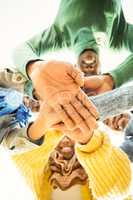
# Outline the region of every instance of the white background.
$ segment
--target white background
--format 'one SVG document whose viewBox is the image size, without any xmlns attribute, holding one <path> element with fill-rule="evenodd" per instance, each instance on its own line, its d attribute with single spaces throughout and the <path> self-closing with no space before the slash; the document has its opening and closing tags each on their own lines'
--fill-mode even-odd
<svg viewBox="0 0 133 200">
<path fill-rule="evenodd" d="M 0 67 L 6 67 L 13 66 L 11 58 L 12 50 L 15 46 L 26 40 L 33 35 L 47 27 L 50 23 L 51 24 L 56 14 L 60 0 L 4 0 L 0 0 Z M 29 191 L 27 187 L 25 187 L 23 182 L 10 162 L 7 155 L 0 149 L 0 200 L 33 200 L 33 198 Z M 116 52 L 114 54 L 108 50 L 103 49 L 101 56 L 103 68 L 105 71 L 115 66 L 119 63 L 126 57 L 128 53 L 123 50 L 120 55 Z M 133 13 L 132 15 L 133 1 L 131 0 L 124 0 L 123 3 L 124 12 L 127 20 L 128 21 L 133 24 Z M 67 55 L 69 62 L 72 59 L 69 53 L 67 51 Z"/>
</svg>

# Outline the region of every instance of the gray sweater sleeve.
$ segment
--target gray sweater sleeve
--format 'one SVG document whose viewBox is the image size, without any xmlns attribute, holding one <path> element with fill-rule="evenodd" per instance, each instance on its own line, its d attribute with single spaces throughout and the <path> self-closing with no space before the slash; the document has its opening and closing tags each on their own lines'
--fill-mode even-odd
<svg viewBox="0 0 133 200">
<path fill-rule="evenodd" d="M 124 87 L 118 88 L 109 92 L 103 93 L 103 94 L 91 97 L 89 97 L 90 101 L 91 99 L 92 101 L 98 110 L 100 114 L 100 120 L 102 121 L 106 118 L 110 116 L 117 115 L 117 114 L 121 114 L 123 111 L 131 109 L 133 106 L 133 86 L 126 86 Z"/>
<path fill-rule="evenodd" d="M 132 120 L 130 120 L 126 129 L 125 130 L 125 137 L 123 142 L 120 147 L 121 147 L 122 150 L 128 155 L 129 159 L 133 162 L 133 115 L 131 119 Z"/>
</svg>

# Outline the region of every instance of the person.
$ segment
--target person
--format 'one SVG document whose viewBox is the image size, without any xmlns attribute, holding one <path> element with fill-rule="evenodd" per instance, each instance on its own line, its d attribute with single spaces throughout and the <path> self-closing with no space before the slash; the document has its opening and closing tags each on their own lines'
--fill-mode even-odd
<svg viewBox="0 0 133 200">
<path fill-rule="evenodd" d="M 111 144 L 108 134 L 105 133 L 99 129 L 95 130 L 92 137 L 89 133 L 83 134 L 80 129 L 69 131 L 56 115 L 53 109 L 49 107 L 44 103 L 42 103 L 39 114 L 44 121 L 43 126 L 36 130 L 34 125 L 34 132 L 38 133 L 38 130 L 43 132 L 45 139 L 43 144 L 39 147 L 35 147 L 34 149 L 21 153 L 19 152 L 13 155 L 12 158 L 20 172 L 25 177 L 28 184 L 35 195 L 35 199 L 41 200 L 46 199 L 59 200 L 68 196 L 70 200 L 74 198 L 81 200 L 98 199 L 126 199 L 130 193 L 129 190 L 131 183 L 131 164 L 125 153 Z M 64 130 L 62 131 L 57 128 L 62 124 L 64 126 Z M 48 128 L 50 123 L 52 128 Z M 51 119 L 55 119 L 52 122 Z"/>
<path fill-rule="evenodd" d="M 60 68 L 54 63 L 52 63 L 53 67 L 48 67 L 45 72 L 45 61 L 43 61 L 41 57 L 43 53 L 47 52 L 54 49 L 55 50 L 60 49 L 64 47 L 69 47 L 75 52 L 79 59 L 79 62 L 81 69 L 84 62 L 81 61 L 82 54 L 92 52 L 95 54 L 95 58 L 91 64 L 89 64 L 89 68 L 93 71 L 93 67 L 97 64 L 96 60 L 99 58 L 97 57 L 98 51 L 98 42 L 100 39 L 99 33 L 105 33 L 108 38 L 107 42 L 110 48 L 116 49 L 118 50 L 124 47 L 132 52 L 132 25 L 126 22 L 121 5 L 121 1 L 114 1 L 102 0 L 102 2 L 89 0 L 83 0 L 85 1 L 78 0 L 70 1 L 62 0 L 60 6 L 58 13 L 52 26 L 33 37 L 29 40 L 22 44 L 15 50 L 14 57 L 15 64 L 19 69 L 28 79 L 28 75 L 33 83 L 38 94 L 43 96 L 42 98 L 54 108 L 59 108 L 55 110 L 70 129 L 74 126 L 73 122 L 76 114 L 79 120 L 80 121 L 74 122 L 77 126 L 81 120 L 82 122 L 81 115 L 85 120 L 85 112 L 89 112 L 85 109 L 81 109 L 77 108 L 77 110 L 73 112 L 73 108 L 70 106 L 70 98 L 75 103 L 75 95 L 79 95 L 72 89 L 75 94 L 65 101 L 61 100 L 65 98 L 62 95 L 61 90 L 52 83 L 49 82 L 49 85 L 56 87 L 57 92 L 60 97 L 61 102 L 59 104 L 59 99 L 52 101 L 48 97 L 48 93 L 44 95 L 44 89 L 47 88 L 47 83 L 45 75 L 43 77 L 43 73 L 48 72 L 51 79 L 55 79 L 63 86 L 66 91 L 66 83 L 70 84 L 68 80 L 64 84 L 64 78 L 63 73 L 65 76 L 68 66 Z M 123 63 L 118 66 L 116 70 L 110 72 L 111 76 L 105 76 L 107 82 L 110 82 L 109 89 L 114 87 L 113 80 L 115 81 L 115 87 L 119 86 L 132 78 L 132 53 Z M 85 128 L 87 129 L 91 129 L 90 125 L 83 122 L 79 125 L 84 132 Z M 43 87 L 38 87 L 34 84 L 37 79 L 42 83 Z M 81 87 L 84 83 L 80 80 L 77 84 Z M 76 69 L 71 69 L 73 72 L 73 74 L 77 74 Z M 67 91 L 65 97 L 70 96 L 70 90 L 68 95 Z M 67 102 L 67 106 L 64 107 L 65 102 Z M 38 73 L 39 69 L 41 69 L 41 73 Z M 73 78 L 72 74 L 68 76 Z M 71 113 L 76 113 L 73 115 L 69 114 Z M 36 74 L 36 77 L 31 75 Z M 83 103 L 80 98 L 80 103 Z M 82 114 L 80 110 L 83 110 Z M 55 102 L 57 104 L 55 107 Z M 89 102 L 90 109 L 91 107 Z M 59 74 L 59 70 L 61 70 Z"/>
<path fill-rule="evenodd" d="M 93 99 L 91 99 L 96 107 L 97 107 L 100 113 L 100 118 L 101 120 L 105 120 L 107 116 L 113 116 L 120 113 L 124 110 L 130 109 L 132 106 L 132 87 L 126 87 L 126 91 L 124 88 L 116 91 L 112 91 L 111 93 L 102 95 L 99 97 L 93 97 Z M 33 100 L 32 98 L 28 97 L 25 90 L 25 86 L 27 83 L 22 74 L 18 72 L 12 70 L 8 68 L 0 70 L 0 87 L 7 91 L 8 95 L 8 91 L 15 88 L 14 92 L 16 92 L 14 94 L 12 90 L 13 96 L 16 94 L 16 95 L 21 95 L 21 100 L 23 95 L 23 101 L 23 102 L 26 107 L 31 109 L 33 113 L 34 112 L 39 112 L 39 109 L 40 105 L 39 101 Z M 5 138 L 3 143 L 5 147 L 9 149 L 20 150 L 21 148 L 19 144 L 23 143 L 25 145 L 25 149 L 28 149 L 29 144 L 29 147 L 32 146 L 28 141 L 28 140 L 33 142 L 32 143 L 40 145 L 42 143 L 43 139 L 43 138 L 37 140 L 34 138 L 34 135 L 27 135 L 25 131 L 20 131 L 16 129 L 12 131 L 12 133 L 8 135 L 6 129 L 7 126 L 1 124 L 6 121 L 7 123 L 11 121 L 11 116 L 14 118 L 11 113 L 11 115 L 7 115 L 0 118 L 1 126 L 1 131 L 0 135 L 2 139 Z M 7 106 L 0 108 L 0 112 L 4 111 L 7 107 Z M 112 109 L 109 109 L 108 104 L 109 104 Z M 104 99 L 105 104 L 103 105 L 102 103 Z M 20 93 L 16 93 L 17 89 L 18 92 L 22 92 Z M 122 103 L 118 106 L 119 102 L 121 102 Z M 42 120 L 38 120 L 38 122 L 40 123 L 41 121 Z M 116 103 L 115 98 L 117 98 L 117 102 Z M 35 127 L 33 125 L 33 131 Z M 43 133 L 40 137 L 42 136 L 43 137 Z M 4 105 L 3 103 L 1 106 Z M 25 132 L 25 134 L 21 134 L 24 133 Z M 20 134 L 18 133 L 21 132 Z M 27 146 L 26 143 L 28 144 Z"/>
<path fill-rule="evenodd" d="M 87 198 L 92 198 L 91 190 L 90 192 L 87 185 L 88 181 L 88 173 L 85 169 L 87 168 L 82 167 L 81 163 L 79 162 L 77 157 L 74 152 L 75 142 L 81 144 L 82 148 L 85 147 L 85 143 L 88 143 L 88 139 L 89 141 L 93 140 L 94 144 L 91 144 L 92 146 L 94 145 L 95 147 L 96 152 L 98 147 L 95 146 L 96 141 L 100 141 L 105 133 L 100 132 L 100 133 L 96 131 L 92 137 L 96 139 L 90 139 L 90 133 L 82 134 L 79 130 L 79 129 L 76 130 L 71 132 L 67 130 L 67 128 L 63 126 L 62 129 L 63 132 L 55 131 L 54 130 L 51 136 L 52 143 L 54 141 L 59 141 L 58 136 L 60 135 L 59 139 L 60 138 L 61 138 L 64 132 L 67 136 L 68 137 L 64 137 L 60 143 L 57 146 L 55 150 L 52 154 L 50 154 L 49 162 L 48 166 L 49 165 L 48 169 L 51 170 L 51 176 L 49 176 L 46 180 L 46 184 L 42 185 L 49 188 L 48 184 L 50 183 L 53 188 L 58 187 L 59 189 L 59 193 L 63 190 L 67 191 L 71 193 L 73 190 L 73 186 L 74 188 L 74 192 L 76 191 L 77 198 L 79 198 L 81 194 L 80 193 L 80 189 L 83 189 L 84 192 L 85 190 L 85 195 L 87 195 Z M 30 169 L 29 170 L 36 174 L 38 174 L 38 170 L 40 170 L 40 168 L 45 166 L 45 162 L 43 166 L 39 165 L 36 170 L 36 168 L 34 168 L 34 163 L 33 165 L 28 163 L 27 161 L 30 160 L 28 156 L 28 160 L 26 159 L 29 154 L 31 159 L 32 159 L 31 155 L 39 158 L 41 161 L 43 157 L 48 156 L 43 152 L 47 152 L 43 145 L 41 146 L 40 147 L 40 151 L 38 151 L 35 144 L 28 142 L 24 140 L 20 140 L 21 142 L 19 145 L 17 141 L 13 142 L 10 140 L 12 140 L 11 135 L 14 135 L 14 133 L 19 136 L 20 135 L 25 135 L 22 133 L 30 130 L 29 134 L 32 140 L 29 140 L 33 142 L 34 138 L 31 134 L 30 126 L 31 128 L 34 124 L 33 131 L 34 129 L 33 134 L 37 133 L 35 134 L 40 138 L 38 131 L 44 134 L 45 130 L 51 127 L 55 128 L 55 124 L 57 129 L 59 129 L 60 125 L 64 124 L 60 122 L 60 118 L 57 118 L 56 113 L 49 107 L 44 103 L 43 102 L 40 109 L 39 118 L 42 119 L 41 123 L 44 126 L 40 127 L 39 128 L 38 119 L 36 121 L 27 128 L 27 127 L 22 129 L 18 128 L 14 130 L 11 130 L 9 134 L 6 139 L 6 143 L 8 139 L 10 143 L 11 142 L 10 147 L 8 142 L 7 146 L 8 145 L 10 148 L 10 150 L 13 150 L 13 154 L 17 151 L 16 149 L 18 148 L 18 157 L 17 155 L 13 156 L 13 160 L 19 165 L 20 162 L 23 162 L 22 167 L 23 165 L 24 171 Z M 120 191 L 121 195 L 124 192 L 126 196 L 126 192 L 125 190 L 129 188 L 131 176 L 131 172 L 130 163 L 126 155 L 122 153 L 122 155 L 120 152 L 120 157 L 119 156 L 114 160 L 113 158 L 113 165 L 114 165 L 116 161 L 118 165 L 118 159 L 122 156 L 123 158 L 122 162 L 126 160 L 125 169 L 129 171 L 129 176 L 126 181 L 125 179 L 126 186 L 125 184 L 124 189 L 122 185 L 123 179 L 120 185 L 119 191 L 117 194 L 114 190 L 111 195 L 117 196 Z M 44 198 L 48 199 L 48 193 L 46 194 L 43 193 L 44 189 L 42 191 L 40 186 L 42 176 L 39 175 L 40 178 L 32 181 L 34 183 L 40 184 L 36 187 L 38 188 L 39 185 L 39 190 L 38 189 L 34 188 L 38 196 L 38 200 L 40 198 Z M 109 142 L 110 149 L 109 147 L 110 151 L 108 152 L 109 151 L 105 152 L 108 154 L 109 153 L 109 159 L 120 151 L 116 152 L 114 147 L 113 146 L 114 151 L 112 151 L 112 145 L 111 147 Z M 100 162 L 102 161 L 104 166 L 105 164 L 104 162 L 105 158 L 105 154 L 104 152 Z M 46 144 L 50 147 L 47 139 L 47 133 L 45 136 L 45 144 Z M 109 180 L 111 178 L 108 178 L 108 190 L 111 191 Z M 30 180 L 34 179 L 28 170 L 29 176 Z M 57 193 L 53 190 L 52 196 L 57 195 L 58 195 L 58 190 Z M 38 154 L 37 157 L 33 153 L 36 149 L 38 153 Z M 123 170 L 121 171 L 120 167 L 118 171 L 124 175 L 125 174 Z M 21 151 L 26 151 L 26 153 L 22 154 L 22 158 L 20 152 Z M 113 174 L 118 173 L 118 172 L 113 169 Z M 60 157 L 59 161 L 56 156 L 56 155 L 57 155 L 61 156 Z M 112 94 L 107 98 L 112 101 L 110 97 L 111 96 L 112 98 Z M 33 149 L 33 150 L 32 154 L 30 151 L 29 153 L 29 149 Z M 115 94 L 119 95 L 118 90 Z M 55 163 L 55 167 L 53 167 L 53 162 Z M 107 137 L 103 138 L 108 141 Z M 99 145 L 99 148 L 99 149 L 103 147 Z M 59 170 L 61 165 L 62 166 L 61 170 Z M 131 87 L 130 92 L 133 91 Z M 66 164 L 62 165 L 62 163 L 63 162 Z M 104 113 L 105 115 L 105 107 L 104 109 Z M 46 172 L 44 176 L 48 174 Z M 63 172 L 63 178 L 61 175 Z M 36 180 L 40 181 L 36 183 Z M 100 98 L 98 97 L 92 97 L 95 98 Z M 15 147 L 14 144 L 15 142 L 16 142 Z M 49 178 L 49 183 L 47 182 Z M 92 188 L 95 190 L 97 188 Z M 129 95 L 131 99 L 130 93 L 129 94 Z M 124 95 L 121 96 L 124 98 Z M 105 97 L 102 96 L 102 99 Z M 98 106 L 101 107 L 101 104 Z M 109 112 L 107 111 L 106 111 L 107 114 Z M 52 151 L 50 150 L 49 154 Z M 24 156 L 24 161 L 23 158 L 23 154 Z M 60 160 L 61 158 L 62 156 L 62 160 Z M 25 167 L 29 167 L 27 169 Z M 67 183 L 66 181 L 62 180 L 67 180 Z M 115 184 L 116 180 L 114 180 Z M 38 161 L 34 161 L 37 162 L 38 164 Z M 57 138 L 54 137 L 57 136 Z M 82 150 L 84 151 L 82 153 L 86 150 Z M 41 150 L 42 154 L 40 152 Z M 84 163 L 83 166 L 85 166 Z M 103 193 L 105 192 L 106 193 L 104 190 Z M 126 96 L 125 97 L 127 100 Z M 98 100 L 97 103 L 98 105 Z M 110 153 L 111 150 L 111 155 Z M 27 163 L 26 165 L 24 164 Z M 120 165 L 121 167 L 121 162 Z M 127 178 L 127 173 L 126 176 Z M 81 184 L 81 188 L 80 187 Z"/>
<path fill-rule="evenodd" d="M 30 121 L 32 116 L 31 113 L 34 112 L 38 112 L 39 110 L 39 102 L 28 96 L 27 95 L 25 89 L 25 85 L 27 84 L 26 80 L 22 74 L 16 71 L 12 70 L 8 68 L 4 68 L 0 70 L 0 144 L 6 144 L 8 143 L 10 145 L 4 145 L 9 147 L 7 149 L 14 149 L 17 142 L 17 146 L 21 146 L 22 140 L 27 136 L 22 134 L 18 134 L 17 128 L 18 130 L 20 127 L 20 131 L 24 126 L 25 128 Z M 39 141 L 35 141 L 38 142 L 39 145 Z"/>
</svg>

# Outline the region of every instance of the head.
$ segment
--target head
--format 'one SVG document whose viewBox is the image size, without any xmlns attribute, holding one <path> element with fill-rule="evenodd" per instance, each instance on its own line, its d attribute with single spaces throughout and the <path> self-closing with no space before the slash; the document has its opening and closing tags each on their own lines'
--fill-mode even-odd
<svg viewBox="0 0 133 200">
<path fill-rule="evenodd" d="M 72 186 L 76 184 L 85 184 L 87 180 L 87 175 L 85 171 L 79 162 L 76 156 L 75 151 L 75 144 L 73 140 L 66 136 L 64 136 L 64 137 L 52 153 L 49 160 L 49 166 L 51 171 L 51 175 L 49 179 L 50 183 L 54 189 L 59 188 L 62 190 L 66 190 Z"/>
<path fill-rule="evenodd" d="M 100 72 L 100 63 L 98 54 L 93 50 L 89 49 L 88 50 L 84 50 L 80 55 L 78 59 L 78 65 L 83 73 L 84 73 L 85 76 L 98 75 Z"/>
</svg>

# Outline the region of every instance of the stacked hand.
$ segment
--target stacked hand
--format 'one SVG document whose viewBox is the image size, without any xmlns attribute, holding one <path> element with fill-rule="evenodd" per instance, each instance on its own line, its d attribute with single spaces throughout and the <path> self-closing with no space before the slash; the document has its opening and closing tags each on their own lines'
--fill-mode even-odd
<svg viewBox="0 0 133 200">
<path fill-rule="evenodd" d="M 40 97 L 42 101 L 49 105 L 51 109 L 52 109 L 56 112 L 56 116 L 59 117 L 60 121 L 63 122 L 67 130 L 72 130 L 79 127 L 82 133 L 88 133 L 92 135 L 93 131 L 97 126 L 96 118 L 98 120 L 98 113 L 95 107 L 85 94 L 80 88 L 84 85 L 84 80 L 80 71 L 72 65 L 66 62 L 52 61 L 46 63 L 42 61 L 31 63 L 28 68 L 29 75 L 33 82 L 34 87 L 37 93 Z M 41 111 L 39 115 L 41 116 Z"/>
<path fill-rule="evenodd" d="M 68 129 L 65 125 L 60 119 L 56 112 L 55 112 L 53 108 L 52 108 L 48 105 L 44 103 L 41 103 L 39 114 L 38 118 L 35 121 L 30 127 L 28 130 L 28 134 L 31 139 L 35 140 L 40 138 L 44 135 L 46 130 L 49 129 L 56 129 L 61 131 L 61 132 L 69 137 L 76 142 L 83 143 L 81 144 L 87 143 L 90 139 L 92 135 L 92 134 L 90 131 L 84 132 L 81 131 L 80 128 L 75 128 L 72 130 L 68 130 Z"/>
</svg>

